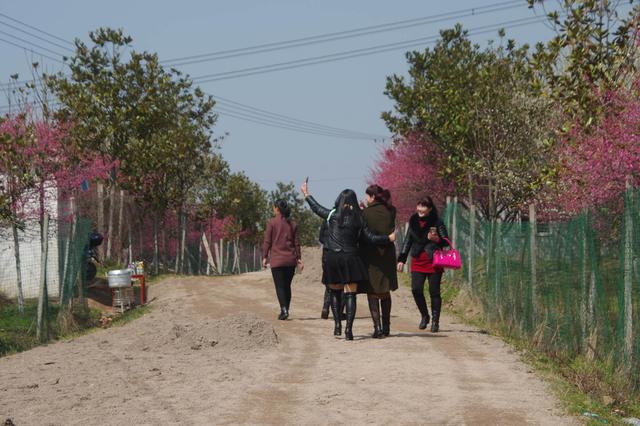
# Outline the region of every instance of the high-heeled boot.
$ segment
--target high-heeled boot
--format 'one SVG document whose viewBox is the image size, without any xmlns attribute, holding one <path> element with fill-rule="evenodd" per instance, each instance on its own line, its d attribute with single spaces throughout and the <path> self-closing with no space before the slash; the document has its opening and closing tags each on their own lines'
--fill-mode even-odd
<svg viewBox="0 0 640 426">
<path fill-rule="evenodd" d="M 331 299 L 331 310 L 335 321 L 334 334 L 336 336 L 340 336 L 342 333 L 341 320 L 341 316 L 343 293 L 343 289 L 330 289 Z"/>
<path fill-rule="evenodd" d="M 390 316 L 392 304 L 391 298 L 390 296 L 381 300 L 380 303 L 381 307 L 382 325 L 382 332 L 383 336 L 390 336 Z"/>
<path fill-rule="evenodd" d="M 374 328 L 374 330 L 372 334 L 372 338 L 379 338 L 383 337 L 382 332 L 380 321 L 380 306 L 379 299 L 371 295 L 367 295 L 368 303 Z"/>
<path fill-rule="evenodd" d="M 430 320 L 428 309 L 425 297 L 423 292 L 419 291 L 412 291 L 413 296 L 416 304 L 420 312 L 421 316 L 421 320 L 419 324 L 419 329 L 426 329 L 427 326 Z"/>
<path fill-rule="evenodd" d="M 439 330 L 439 320 L 442 302 L 440 297 L 432 297 L 432 319 L 431 332 L 438 332 Z"/>
<path fill-rule="evenodd" d="M 321 318 L 324 319 L 328 319 L 331 302 L 331 292 L 328 286 L 325 286 L 325 290 L 324 294 L 323 305 L 321 313 Z"/>
<path fill-rule="evenodd" d="M 355 319 L 356 311 L 356 293 L 345 293 L 346 303 L 345 302 L 346 308 L 346 313 L 347 317 L 345 331 L 345 340 L 353 340 L 352 326 Z"/>
</svg>

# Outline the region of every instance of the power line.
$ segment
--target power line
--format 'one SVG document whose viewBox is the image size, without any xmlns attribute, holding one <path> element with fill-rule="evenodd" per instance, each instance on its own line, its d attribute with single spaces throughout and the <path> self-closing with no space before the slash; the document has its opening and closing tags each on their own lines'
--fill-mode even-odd
<svg viewBox="0 0 640 426">
<path fill-rule="evenodd" d="M 59 41 L 63 42 L 72 46 L 74 46 L 74 43 L 47 32 L 36 27 L 28 24 L 24 22 L 11 17 L 3 13 L 0 13 L 0 17 L 1 16 L 12 21 L 39 32 Z"/>
<path fill-rule="evenodd" d="M 241 120 L 276 128 L 293 131 L 301 133 L 309 134 L 328 137 L 344 139 L 375 140 L 375 138 L 367 137 L 359 137 L 339 134 L 337 133 L 329 133 L 307 129 L 297 127 L 284 124 L 279 124 L 266 119 L 254 117 L 250 117 L 226 110 L 218 108 L 217 110 L 220 111 L 220 115 L 232 117 Z M 385 138 L 380 138 L 381 140 Z"/>
<path fill-rule="evenodd" d="M 381 45 L 306 58 L 272 64 L 252 67 L 194 77 L 192 81 L 199 84 L 203 83 L 267 73 L 325 63 L 365 56 L 381 53 L 433 42 L 439 39 L 439 35 L 437 35 Z M 545 17 L 530 17 L 475 28 L 468 30 L 469 35 L 476 35 L 491 32 L 503 28 L 511 28 L 538 23 L 548 19 Z"/>
<path fill-rule="evenodd" d="M 471 16 L 497 12 L 518 7 L 522 4 L 520 0 L 510 0 L 482 6 L 411 19 L 398 21 L 323 34 L 284 41 L 267 43 L 243 48 L 231 49 L 197 55 L 188 56 L 160 61 L 162 63 L 176 66 L 222 59 L 233 57 L 298 47 L 310 44 L 314 44 L 367 35 L 381 32 L 392 31 L 441 21 L 449 19 L 456 19 Z M 73 45 L 73 43 L 11 17 L 0 12 L 0 15 L 61 41 Z"/>
<path fill-rule="evenodd" d="M 45 38 L 32 33 L 15 26 L 4 22 L 0 21 L 0 25 L 4 25 L 15 30 L 23 33 L 40 40 L 73 53 L 76 52 L 72 49 L 67 47 L 60 44 L 54 42 Z"/>
<path fill-rule="evenodd" d="M 393 22 L 354 29 L 294 39 L 285 41 L 268 43 L 241 48 L 224 50 L 220 51 L 160 61 L 161 63 L 176 66 L 186 65 L 260 53 L 269 52 L 327 42 L 404 29 L 443 21 L 496 12 L 522 7 L 522 2 L 518 0 L 513 0 L 474 8 L 466 9 L 413 19 Z"/>
<path fill-rule="evenodd" d="M 1 38 L 0 37 L 0 41 L 12 45 L 21 49 L 29 51 L 42 57 L 47 58 L 53 61 L 57 62 L 61 64 L 64 64 L 64 62 L 60 60 L 50 56 L 34 50 L 34 49 L 20 45 L 5 39 Z M 8 86 L 10 85 L 5 85 Z"/>
<path fill-rule="evenodd" d="M 37 48 L 62 57 L 64 57 L 64 55 L 56 51 L 47 48 L 32 42 L 19 37 L 7 32 L 0 30 L 0 34 L 4 34 L 4 35 L 12 38 Z"/>
<path fill-rule="evenodd" d="M 377 139 L 386 138 L 385 136 L 376 135 L 329 126 L 306 120 L 303 120 L 257 108 L 215 95 L 211 94 L 218 104 L 233 109 L 239 110 L 242 113 L 255 115 L 274 120 L 279 120 L 285 123 L 295 124 L 299 126 L 305 126 L 312 129 L 333 132 L 339 132 L 361 137 Z"/>
</svg>

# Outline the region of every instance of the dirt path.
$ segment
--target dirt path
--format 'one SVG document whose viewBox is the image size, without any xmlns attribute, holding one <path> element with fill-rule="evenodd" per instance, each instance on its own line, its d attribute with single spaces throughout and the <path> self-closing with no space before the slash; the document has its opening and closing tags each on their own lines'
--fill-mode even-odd
<svg viewBox="0 0 640 426">
<path fill-rule="evenodd" d="M 306 252 L 307 271 L 295 277 L 291 320 L 276 321 L 277 305 L 270 273 L 264 272 L 226 278 L 188 278 L 166 281 L 151 287 L 153 312 L 132 323 L 0 359 L 0 421 L 10 417 L 16 425 L 173 424 L 482 424 L 577 424 L 575 419 L 563 416 L 547 388 L 504 343 L 444 316 L 441 321 L 442 332 L 437 335 L 417 330 L 417 315 L 409 290 L 403 287 L 394 293 L 392 336 L 382 340 L 370 339 L 371 325 L 364 296 L 358 299 L 358 317 L 354 327 L 355 341 L 349 342 L 332 337 L 332 321 L 318 319 L 323 289 L 319 283 L 319 252 Z"/>
</svg>

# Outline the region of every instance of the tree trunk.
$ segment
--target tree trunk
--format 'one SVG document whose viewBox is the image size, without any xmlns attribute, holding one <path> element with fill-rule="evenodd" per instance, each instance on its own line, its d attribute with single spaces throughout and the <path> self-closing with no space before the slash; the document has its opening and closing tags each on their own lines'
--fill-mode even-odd
<svg viewBox="0 0 640 426">
<path fill-rule="evenodd" d="M 108 219 L 106 243 L 106 250 L 105 259 L 110 260 L 112 256 L 112 249 L 113 245 L 112 242 L 114 234 L 114 216 L 116 205 L 116 188 L 113 178 L 109 190 L 109 196 Z"/>
<path fill-rule="evenodd" d="M 159 251 L 158 242 L 158 224 L 159 220 L 157 211 L 154 211 L 153 218 L 153 255 L 154 275 L 159 275 L 159 254 L 158 249 Z"/>
<path fill-rule="evenodd" d="M 21 269 L 21 262 L 19 246 L 19 238 L 17 225 L 15 219 L 12 220 L 12 228 L 14 243 L 14 251 L 16 262 L 17 285 L 18 293 L 18 310 L 21 315 L 25 314 L 24 313 L 24 302 L 23 287 Z"/>
<path fill-rule="evenodd" d="M 71 286 L 67 284 L 71 280 L 70 273 L 71 268 L 70 263 L 73 247 L 73 241 L 75 236 L 77 221 L 75 194 L 71 196 L 69 201 L 72 218 L 64 250 L 64 257 L 62 279 L 59 285 L 59 299 L 63 309 L 60 310 L 60 315 L 67 307 L 67 301 L 71 300 L 71 296 L 69 293 Z"/>
<path fill-rule="evenodd" d="M 530 245 L 530 287 L 532 315 L 532 324 L 536 324 L 537 312 L 537 293 L 538 295 L 537 286 L 537 243 L 536 239 L 537 235 L 537 220 L 535 206 L 531 204 L 529 205 Z"/>
<path fill-rule="evenodd" d="M 186 214 L 182 211 L 181 227 L 181 231 L 180 252 L 181 250 L 180 257 L 180 271 L 184 274 L 185 267 L 185 263 L 186 241 L 186 225 L 187 219 Z"/>
<path fill-rule="evenodd" d="M 634 233 L 633 224 L 633 218 L 634 196 L 630 178 L 628 178 L 626 184 L 626 199 L 624 215 L 624 288 L 623 292 L 624 308 L 624 354 L 626 367 L 629 371 L 634 363 L 633 354 L 633 309 L 632 296 L 633 274 L 633 239 Z"/>
<path fill-rule="evenodd" d="M 49 215 L 45 213 L 41 227 L 41 254 L 40 277 L 40 282 L 38 303 L 37 312 L 37 322 L 36 337 L 38 341 L 43 342 L 49 340 L 48 307 L 47 272 L 48 246 Z"/>
<path fill-rule="evenodd" d="M 102 182 L 98 182 L 96 187 L 97 195 L 97 231 L 104 234 L 104 186 Z M 100 257 L 104 260 L 105 249 L 104 251 L 105 246 L 101 245 L 98 249 L 100 253 Z"/>
<path fill-rule="evenodd" d="M 118 247 L 118 259 L 121 259 L 122 262 L 124 262 L 123 255 L 123 251 L 124 243 L 123 233 L 124 225 L 123 227 L 124 215 L 124 211 L 125 195 L 124 190 L 120 190 L 120 201 L 116 233 L 117 237 Z"/>
<path fill-rule="evenodd" d="M 198 253 L 197 266 L 197 270 L 196 275 L 201 275 L 202 261 L 202 243 L 203 242 L 199 241 L 198 246 Z M 201 229 L 202 231 L 202 226 Z"/>
<path fill-rule="evenodd" d="M 209 273 L 209 266 L 214 272 L 217 269 L 214 261 L 208 241 L 204 232 L 202 235 L 202 243 L 204 246 L 207 257 L 208 262 L 207 265 L 207 276 Z"/>
<path fill-rule="evenodd" d="M 166 270 L 168 267 L 168 257 L 166 239 L 166 233 L 164 225 L 164 221 L 162 222 L 163 224 L 161 233 L 162 241 L 162 254 L 163 270 Z"/>
<path fill-rule="evenodd" d="M 468 194 L 469 198 L 469 220 L 470 228 L 469 243 L 467 255 L 468 264 L 467 279 L 469 287 L 473 289 L 473 262 L 475 246 L 475 236 L 476 218 L 475 205 L 473 201 L 473 195 L 471 186 L 469 186 Z"/>
</svg>

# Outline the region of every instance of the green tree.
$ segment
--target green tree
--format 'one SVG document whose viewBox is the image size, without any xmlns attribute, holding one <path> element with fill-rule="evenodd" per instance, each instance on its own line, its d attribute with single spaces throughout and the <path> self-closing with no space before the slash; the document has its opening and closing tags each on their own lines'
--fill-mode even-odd
<svg viewBox="0 0 640 426">
<path fill-rule="evenodd" d="M 454 180 L 458 191 L 467 190 L 469 202 L 475 199 L 486 217 L 497 218 L 517 213 L 523 203 L 530 199 L 550 173 L 548 151 L 553 144 L 548 134 L 551 110 L 543 101 L 532 96 L 530 89 L 531 70 L 527 62 L 528 45 L 517 48 L 513 40 L 504 40 L 504 33 L 500 32 L 501 42 L 499 46 L 490 45 L 483 49 L 469 40 L 466 32 L 458 25 L 452 29 L 441 31 L 441 38 L 432 50 L 407 52 L 409 79 L 396 75 L 387 78 L 386 93 L 395 103 L 393 112 L 383 112 L 382 117 L 391 131 L 402 136 L 419 135 L 425 144 L 436 144 L 445 155 L 438 169 L 442 175 Z"/>
<path fill-rule="evenodd" d="M 602 103 L 600 94 L 631 83 L 629 76 L 637 69 L 638 51 L 638 27 L 640 23 L 640 9 L 636 5 L 626 16 L 621 17 L 618 11 L 619 1 L 601 0 L 558 0 L 559 9 L 548 13 L 549 20 L 555 26 L 556 36 L 546 43 L 538 43 L 531 58 L 531 63 L 537 71 L 533 80 L 533 87 L 545 96 L 555 101 L 567 115 L 568 120 L 577 119 L 582 126 L 588 126 L 605 112 L 606 108 Z M 549 0 L 527 0 L 530 8 L 540 7 L 544 9 Z M 628 4 L 638 3 L 634 0 L 628 0 Z"/>
<path fill-rule="evenodd" d="M 298 227 L 298 234 L 302 245 L 309 246 L 317 245 L 318 239 L 318 234 L 321 223 L 321 219 L 305 206 L 306 204 L 300 194 L 295 188 L 295 184 L 292 182 L 288 183 L 278 182 L 275 190 L 269 193 L 269 201 L 270 205 L 274 204 L 276 200 L 281 199 L 285 200 L 291 209 L 291 214 Z"/>
</svg>

